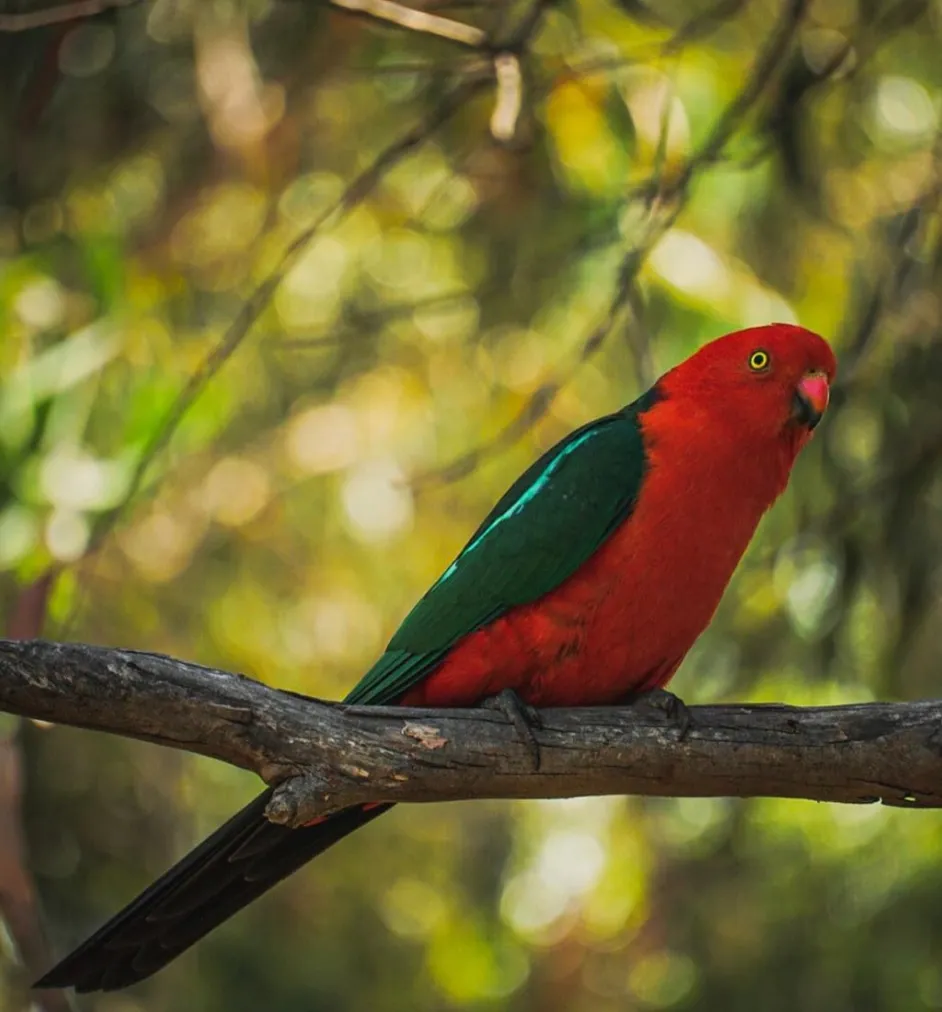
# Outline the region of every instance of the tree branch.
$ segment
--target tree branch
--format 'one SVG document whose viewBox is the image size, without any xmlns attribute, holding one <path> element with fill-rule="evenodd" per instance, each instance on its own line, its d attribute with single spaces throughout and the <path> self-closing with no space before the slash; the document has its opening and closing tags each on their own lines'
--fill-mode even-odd
<svg viewBox="0 0 942 1012">
<path fill-rule="evenodd" d="M 615 794 L 674 796 L 770 796 L 859 803 L 879 801 L 901 807 L 942 807 L 942 701 L 803 708 L 774 705 L 692 707 L 692 727 L 683 739 L 659 711 L 645 705 L 543 711 L 543 727 L 535 732 L 541 751 L 541 769 L 534 773 L 527 746 L 501 714 L 487 709 L 427 710 L 393 707 L 346 707 L 275 689 L 246 677 L 154 654 L 73 644 L 0 640 L 0 709 L 28 717 L 110 732 L 211 756 L 254 771 L 276 787 L 267 813 L 274 821 L 294 825 L 348 805 L 372 801 L 422 802 L 479 798 L 536 798 Z"/>
<path fill-rule="evenodd" d="M 434 14 L 411 8 L 391 0 L 329 0 L 332 5 L 352 13 L 358 14 L 420 34 L 430 34 L 472 48 L 482 48 L 487 40 L 486 33 L 477 27 Z"/>
</svg>

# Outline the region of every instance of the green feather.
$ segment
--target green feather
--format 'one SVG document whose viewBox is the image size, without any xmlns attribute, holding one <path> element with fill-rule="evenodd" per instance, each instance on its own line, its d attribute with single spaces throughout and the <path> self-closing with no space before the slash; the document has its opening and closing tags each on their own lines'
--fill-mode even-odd
<svg viewBox="0 0 942 1012">
<path fill-rule="evenodd" d="M 632 511 L 642 485 L 646 463 L 639 418 L 660 398 L 656 387 L 622 410 L 586 424 L 549 450 L 514 483 L 480 525 L 458 557 L 413 608 L 391 640 L 385 653 L 346 698 L 349 703 L 392 703 L 426 676 L 461 638 L 495 620 L 515 606 L 533 602 L 560 585 L 588 560 Z"/>
</svg>

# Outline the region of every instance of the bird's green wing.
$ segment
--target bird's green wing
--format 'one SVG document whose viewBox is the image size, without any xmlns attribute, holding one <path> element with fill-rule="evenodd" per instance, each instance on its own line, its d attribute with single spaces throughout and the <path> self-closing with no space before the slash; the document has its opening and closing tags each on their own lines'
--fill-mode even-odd
<svg viewBox="0 0 942 1012">
<path fill-rule="evenodd" d="M 658 398 L 656 387 L 623 410 L 586 424 L 549 450 L 518 479 L 496 505 L 455 560 L 410 612 L 388 645 L 387 650 L 347 697 L 348 703 L 392 703 L 429 673 L 459 639 L 491 622 L 515 606 L 532 602 L 560 585 L 585 562 L 632 511 L 643 480 L 646 463 L 639 418 Z"/>
</svg>

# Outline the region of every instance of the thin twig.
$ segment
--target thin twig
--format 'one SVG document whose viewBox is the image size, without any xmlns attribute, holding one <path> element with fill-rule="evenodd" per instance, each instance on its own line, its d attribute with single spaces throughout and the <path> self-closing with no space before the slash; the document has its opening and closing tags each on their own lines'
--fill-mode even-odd
<svg viewBox="0 0 942 1012">
<path fill-rule="evenodd" d="M 351 310 L 346 314 L 347 322 L 331 329 L 330 333 L 313 337 L 282 338 L 269 342 L 268 346 L 278 351 L 286 350 L 295 351 L 314 350 L 337 345 L 350 338 L 361 339 L 368 337 L 390 322 L 411 316 L 420 309 L 482 298 L 483 291 L 464 289 L 428 296 L 405 303 L 394 304 L 375 310 Z"/>
<path fill-rule="evenodd" d="M 715 161 L 748 113 L 765 91 L 775 73 L 779 70 L 788 52 L 811 0 L 788 0 L 782 17 L 766 44 L 743 88 L 726 109 L 710 134 L 695 154 L 688 161 L 665 196 L 671 197 L 685 193 L 698 169 Z"/>
<path fill-rule="evenodd" d="M 663 44 L 662 51 L 664 55 L 675 54 L 689 44 L 717 30 L 733 18 L 744 7 L 748 0 L 720 0 L 711 8 L 695 15 L 668 40 Z"/>
<path fill-rule="evenodd" d="M 502 52 L 495 57 L 494 62 L 497 96 L 490 122 L 490 131 L 495 140 L 502 143 L 509 143 L 515 137 L 523 104 L 523 77 L 519 58 L 514 54 Z"/>
<path fill-rule="evenodd" d="M 486 33 L 479 28 L 431 13 L 414 9 L 388 0 L 329 0 L 331 5 L 353 13 L 361 15 L 414 32 L 433 35 L 472 48 L 481 48 L 486 40 Z"/>
<path fill-rule="evenodd" d="M 880 329 L 880 324 L 892 310 L 897 308 L 911 276 L 920 265 L 920 251 L 915 249 L 922 234 L 932 229 L 939 212 L 942 199 L 942 130 L 938 130 L 933 147 L 932 172 L 928 185 L 907 211 L 895 216 L 889 227 L 885 220 L 877 224 L 884 233 L 878 254 L 880 269 L 869 297 L 859 314 L 854 331 L 843 344 L 841 372 L 834 394 L 839 401 L 845 399 L 860 373 L 862 364 Z"/>
</svg>

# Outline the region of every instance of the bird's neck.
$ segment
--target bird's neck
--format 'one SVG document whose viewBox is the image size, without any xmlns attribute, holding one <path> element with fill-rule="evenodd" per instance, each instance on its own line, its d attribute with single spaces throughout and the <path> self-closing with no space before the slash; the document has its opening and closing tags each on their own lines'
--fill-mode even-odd
<svg viewBox="0 0 942 1012">
<path fill-rule="evenodd" d="M 725 503 L 738 505 L 757 521 L 785 489 L 801 443 L 798 437 L 784 431 L 778 438 L 770 438 L 686 398 L 666 396 L 657 401 L 642 417 L 642 426 L 647 454 L 652 465 L 668 462 L 676 474 L 683 475 L 688 494 L 695 495 L 700 488 L 722 490 Z"/>
</svg>

